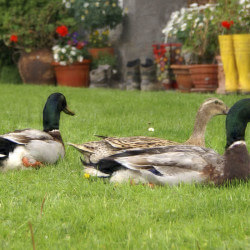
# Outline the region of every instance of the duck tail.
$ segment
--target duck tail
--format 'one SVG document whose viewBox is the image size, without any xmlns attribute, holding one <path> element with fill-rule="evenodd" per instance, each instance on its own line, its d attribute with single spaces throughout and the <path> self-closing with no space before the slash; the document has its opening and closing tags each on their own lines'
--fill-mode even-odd
<svg viewBox="0 0 250 250">
<path fill-rule="evenodd" d="M 83 144 L 76 144 L 68 142 L 67 144 L 70 146 L 74 147 L 76 149 L 83 154 L 88 153 L 92 154 L 93 152 L 92 150 L 85 145 Z"/>
<path fill-rule="evenodd" d="M 238 141 L 234 143 L 229 147 L 228 148 L 225 153 L 225 160 L 224 175 L 227 180 L 239 179 L 243 180 L 247 180 L 250 176 L 250 156 L 249 156 L 245 141 Z"/>
</svg>

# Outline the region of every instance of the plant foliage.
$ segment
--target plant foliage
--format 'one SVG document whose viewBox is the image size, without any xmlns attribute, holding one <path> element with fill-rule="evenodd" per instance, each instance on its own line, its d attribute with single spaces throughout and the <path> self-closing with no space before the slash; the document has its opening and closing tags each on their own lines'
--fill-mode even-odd
<svg viewBox="0 0 250 250">
<path fill-rule="evenodd" d="M 0 36 L 6 45 L 15 47 L 15 48 L 28 51 L 37 48 L 51 48 L 55 34 L 55 30 L 58 25 L 65 24 L 73 26 L 76 25 L 73 17 L 69 15 L 61 0 L 28 0 L 30 1 L 22 0 L 2 0 L 0 3 Z"/>
</svg>

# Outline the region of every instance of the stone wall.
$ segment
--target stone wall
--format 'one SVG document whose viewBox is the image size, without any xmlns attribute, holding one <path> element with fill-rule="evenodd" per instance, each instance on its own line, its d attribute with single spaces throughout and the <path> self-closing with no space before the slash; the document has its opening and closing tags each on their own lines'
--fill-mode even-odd
<svg viewBox="0 0 250 250">
<path fill-rule="evenodd" d="M 162 30 L 165 26 L 172 12 L 177 10 L 187 5 L 187 0 L 123 0 L 123 5 L 124 9 L 127 7 L 128 13 L 124 21 L 122 26 L 122 30 L 120 38 L 115 44 L 116 52 L 118 56 L 121 72 L 121 80 L 124 81 L 126 72 L 126 65 L 127 61 L 133 60 L 139 57 L 142 61 L 145 57 L 153 58 L 152 51 L 152 44 L 159 43 L 163 41 L 163 37 Z"/>
</svg>

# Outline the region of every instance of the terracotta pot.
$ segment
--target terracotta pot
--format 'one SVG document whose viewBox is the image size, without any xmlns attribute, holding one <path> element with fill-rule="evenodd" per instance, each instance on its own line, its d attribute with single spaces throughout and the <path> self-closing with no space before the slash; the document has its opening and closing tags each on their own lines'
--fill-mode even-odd
<svg viewBox="0 0 250 250">
<path fill-rule="evenodd" d="M 204 64 L 198 65 L 190 65 L 190 72 L 194 87 L 190 90 L 193 92 L 214 92 L 216 89 L 218 85 L 218 65 L 214 64 Z"/>
<path fill-rule="evenodd" d="M 89 48 L 88 51 L 92 57 L 92 59 L 96 59 L 100 56 L 99 55 L 107 54 L 110 55 L 114 55 L 114 48 L 110 47 L 106 47 L 104 48 Z"/>
<path fill-rule="evenodd" d="M 82 87 L 88 87 L 89 85 L 89 76 L 90 60 L 84 60 L 83 62 L 79 63 L 74 63 L 70 65 L 63 66 L 58 63 L 54 62 L 52 64 L 54 67 L 56 75 L 57 83 L 60 86 Z"/>
<path fill-rule="evenodd" d="M 39 49 L 41 50 L 37 50 L 30 52 L 32 53 L 22 53 L 22 54 L 18 62 L 18 67 L 21 78 L 24 83 L 37 84 L 45 84 L 54 85 L 55 83 L 55 74 L 53 68 L 51 64 L 53 60 L 53 56 L 51 51 L 47 49 Z"/>
<path fill-rule="evenodd" d="M 189 65 L 171 65 L 171 70 L 172 68 L 175 75 L 178 86 L 179 91 L 182 92 L 190 92 L 191 89 L 193 85 L 192 79 L 189 70 Z"/>
</svg>

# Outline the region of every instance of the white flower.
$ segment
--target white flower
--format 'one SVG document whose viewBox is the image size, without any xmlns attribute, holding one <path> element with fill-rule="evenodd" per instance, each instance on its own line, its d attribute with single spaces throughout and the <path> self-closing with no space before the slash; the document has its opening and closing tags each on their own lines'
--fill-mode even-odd
<svg viewBox="0 0 250 250">
<path fill-rule="evenodd" d="M 56 45 L 52 47 L 53 52 L 55 52 L 55 53 L 59 51 L 60 49 L 61 48 L 57 45 Z"/>
<path fill-rule="evenodd" d="M 65 54 L 66 53 L 66 49 L 64 47 L 63 49 L 62 47 L 61 52 Z"/>
<path fill-rule="evenodd" d="M 199 6 L 198 5 L 197 3 L 194 3 L 190 5 L 191 8 L 195 8 Z"/>
<path fill-rule="evenodd" d="M 172 13 L 170 17 L 170 20 L 172 20 L 178 17 L 180 13 L 179 11 L 176 11 Z"/>
<path fill-rule="evenodd" d="M 151 127 L 149 128 L 148 129 L 149 132 L 154 132 L 154 128 Z"/>
<path fill-rule="evenodd" d="M 118 72 L 116 71 L 118 70 L 114 69 L 112 70 L 113 74 L 116 74 Z"/>
<path fill-rule="evenodd" d="M 70 2 L 67 2 L 65 5 L 66 8 L 70 8 L 71 6 Z"/>
<path fill-rule="evenodd" d="M 62 61 L 58 63 L 61 64 L 59 65 L 65 66 L 68 64 L 64 61 Z"/>
<path fill-rule="evenodd" d="M 78 56 L 77 59 L 78 62 L 82 62 L 84 58 L 82 57 L 84 56 Z"/>
<path fill-rule="evenodd" d="M 102 14 L 105 15 L 106 13 L 105 9 L 104 11 L 103 9 Z"/>
<path fill-rule="evenodd" d="M 95 5 L 97 7 L 99 7 L 99 2 L 96 2 Z"/>
<path fill-rule="evenodd" d="M 70 55 L 75 56 L 76 54 L 76 53 L 73 49 L 70 53 Z"/>
<path fill-rule="evenodd" d="M 193 16 L 192 14 L 188 14 L 187 17 L 188 20 L 190 20 L 194 17 Z"/>
<path fill-rule="evenodd" d="M 187 26 L 187 24 L 185 22 L 183 25 L 182 23 L 181 30 L 181 31 L 185 31 L 185 30 Z"/>
<path fill-rule="evenodd" d="M 195 22 L 195 26 L 200 20 L 199 18 L 196 18 L 194 22 Z"/>
<path fill-rule="evenodd" d="M 181 8 L 180 12 L 182 16 L 184 13 L 185 15 L 186 9 L 185 8 Z"/>
<path fill-rule="evenodd" d="M 87 2 L 83 4 L 84 8 L 87 8 L 89 6 L 89 2 L 88 4 Z"/>
<path fill-rule="evenodd" d="M 203 24 L 202 22 L 198 24 L 198 27 L 204 27 L 204 22 Z"/>
<path fill-rule="evenodd" d="M 56 52 L 53 56 L 54 60 L 57 62 L 59 60 L 59 56 Z"/>
</svg>

